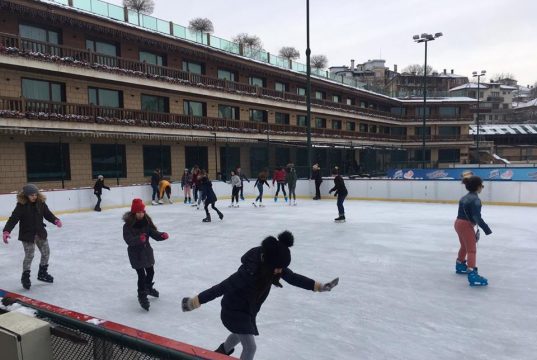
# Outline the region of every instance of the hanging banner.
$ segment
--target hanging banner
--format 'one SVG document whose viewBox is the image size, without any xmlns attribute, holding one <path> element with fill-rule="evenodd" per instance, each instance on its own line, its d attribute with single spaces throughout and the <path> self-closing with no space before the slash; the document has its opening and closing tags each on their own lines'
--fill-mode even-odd
<svg viewBox="0 0 537 360">
<path fill-rule="evenodd" d="M 537 168 L 460 168 L 438 169 L 417 169 L 413 168 L 401 169 L 392 169 L 388 170 L 387 177 L 391 179 L 416 180 L 461 180 L 464 176 L 471 175 L 480 176 L 483 180 L 506 181 L 537 181 Z"/>
</svg>

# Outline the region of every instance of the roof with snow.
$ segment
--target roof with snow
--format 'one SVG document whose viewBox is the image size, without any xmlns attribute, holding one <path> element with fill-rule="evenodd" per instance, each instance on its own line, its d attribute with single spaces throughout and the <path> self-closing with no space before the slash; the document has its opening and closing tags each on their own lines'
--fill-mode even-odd
<svg viewBox="0 0 537 360">
<path fill-rule="evenodd" d="M 479 88 L 477 83 L 470 82 L 453 88 L 448 91 L 454 91 L 466 89 L 475 89 Z M 500 84 L 500 89 L 505 90 L 517 90 L 518 88 L 513 86 L 501 85 Z M 480 89 L 488 89 L 490 84 L 491 83 L 480 83 L 479 86 Z"/>
<path fill-rule="evenodd" d="M 468 97 L 444 97 L 442 98 L 427 98 L 427 103 L 451 103 L 458 102 L 456 103 L 464 102 L 468 102 L 475 103 L 476 99 Z M 423 103 L 423 97 L 419 98 L 409 99 L 400 99 L 398 100 L 404 103 Z"/>
<path fill-rule="evenodd" d="M 526 102 L 521 103 L 523 102 L 517 104 L 515 108 L 515 105 L 514 108 L 518 109 L 522 108 L 531 107 L 537 106 L 537 98 L 532 100 Z"/>
<path fill-rule="evenodd" d="M 537 135 L 537 124 L 523 124 L 519 125 L 511 124 L 493 124 L 489 125 L 480 125 L 480 135 Z M 469 135 L 477 135 L 477 125 L 470 125 Z"/>
</svg>

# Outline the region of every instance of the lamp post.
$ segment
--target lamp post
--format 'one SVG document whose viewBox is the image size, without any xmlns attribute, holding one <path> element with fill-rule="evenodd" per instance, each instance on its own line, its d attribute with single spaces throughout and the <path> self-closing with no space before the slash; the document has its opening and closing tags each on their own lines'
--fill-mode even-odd
<svg viewBox="0 0 537 360">
<path fill-rule="evenodd" d="M 425 57 L 423 73 L 423 107 L 422 114 L 423 112 L 422 129 L 422 149 L 421 153 L 422 157 L 422 168 L 425 168 L 425 146 L 426 136 L 425 132 L 426 128 L 426 109 L 427 87 L 426 81 L 427 73 L 427 43 L 434 40 L 444 35 L 441 31 L 432 35 L 433 34 L 422 33 L 420 37 L 420 35 L 414 35 L 413 40 L 418 43 L 425 42 Z"/>
<path fill-rule="evenodd" d="M 211 132 L 211 135 L 214 135 L 214 145 L 215 163 L 215 179 L 218 179 L 218 167 L 217 150 L 217 135 L 215 132 Z"/>
<path fill-rule="evenodd" d="M 307 46 L 306 53 L 307 79 L 306 94 L 307 116 L 307 121 L 306 125 L 307 129 L 307 157 L 308 175 L 308 179 L 311 179 L 312 173 L 312 155 L 311 132 L 311 69 L 310 58 L 311 52 L 310 47 L 309 24 L 309 0 L 306 0 L 306 6 L 307 28 Z"/>
<path fill-rule="evenodd" d="M 476 123 L 477 131 L 476 136 L 477 158 L 477 162 L 479 166 L 480 162 L 480 156 L 479 147 L 480 137 L 479 139 L 480 131 L 480 80 L 481 76 L 485 76 L 487 72 L 483 69 L 479 75 L 476 71 L 472 72 L 473 77 L 477 77 L 478 81 L 477 94 L 477 114 Z"/>
</svg>

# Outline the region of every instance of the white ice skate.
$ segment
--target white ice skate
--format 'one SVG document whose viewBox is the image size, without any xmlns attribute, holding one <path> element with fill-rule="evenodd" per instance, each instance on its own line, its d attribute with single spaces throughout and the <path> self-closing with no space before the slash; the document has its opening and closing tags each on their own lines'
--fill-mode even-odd
<svg viewBox="0 0 537 360">
<path fill-rule="evenodd" d="M 257 202 L 252 202 L 252 204 L 254 207 L 258 207 Z"/>
<path fill-rule="evenodd" d="M 168 199 L 169 204 L 173 204 L 173 201 L 170 199 Z"/>
<path fill-rule="evenodd" d="M 152 200 L 151 204 L 154 205 L 159 205 L 157 204 L 159 203 L 154 200 Z"/>
<path fill-rule="evenodd" d="M 163 204 L 164 203 L 162 199 L 158 201 L 158 204 Z"/>
</svg>

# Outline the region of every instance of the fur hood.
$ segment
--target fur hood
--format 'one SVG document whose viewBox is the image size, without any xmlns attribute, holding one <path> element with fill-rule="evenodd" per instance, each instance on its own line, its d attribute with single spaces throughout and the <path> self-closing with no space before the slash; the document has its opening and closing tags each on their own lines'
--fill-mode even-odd
<svg viewBox="0 0 537 360">
<path fill-rule="evenodd" d="M 21 191 L 17 194 L 17 202 L 23 205 L 27 204 L 29 201 L 28 197 Z M 38 192 L 37 200 L 36 202 L 46 203 L 46 196 L 40 192 Z"/>
</svg>

